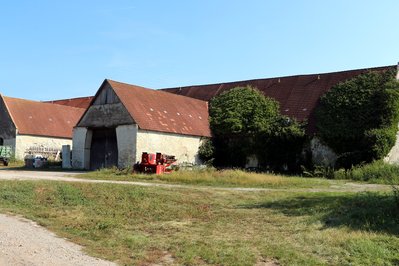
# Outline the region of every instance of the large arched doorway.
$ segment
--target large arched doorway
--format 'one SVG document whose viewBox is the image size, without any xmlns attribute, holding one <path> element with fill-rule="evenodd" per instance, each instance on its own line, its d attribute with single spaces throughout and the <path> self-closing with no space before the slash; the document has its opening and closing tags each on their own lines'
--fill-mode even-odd
<svg viewBox="0 0 399 266">
<path fill-rule="evenodd" d="M 109 168 L 118 165 L 118 151 L 116 131 L 115 128 L 93 128 L 92 131 L 92 135 L 90 153 L 90 169 L 94 170 L 102 168 Z"/>
</svg>

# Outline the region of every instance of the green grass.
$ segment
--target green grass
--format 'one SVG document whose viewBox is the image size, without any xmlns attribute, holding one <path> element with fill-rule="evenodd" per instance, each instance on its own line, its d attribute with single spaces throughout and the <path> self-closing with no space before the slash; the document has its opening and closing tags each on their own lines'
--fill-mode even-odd
<svg viewBox="0 0 399 266">
<path fill-rule="evenodd" d="M 219 171 L 210 169 L 187 171 L 182 170 L 173 172 L 169 174 L 160 175 L 148 174 L 139 174 L 126 170 L 119 170 L 114 168 L 112 169 L 104 169 L 92 172 L 90 172 L 77 176 L 79 178 L 104 180 L 135 181 L 158 182 L 178 184 L 229 187 L 248 187 L 271 188 L 289 188 L 294 187 L 299 188 L 326 187 L 331 185 L 331 181 L 319 178 L 306 178 L 290 176 L 284 176 L 272 174 L 264 174 L 247 172 L 239 170 L 225 170 Z"/>
<path fill-rule="evenodd" d="M 335 172 L 334 177 L 337 179 L 349 179 L 359 181 L 365 181 L 370 183 L 389 184 L 399 184 L 399 165 L 391 164 L 386 163 L 380 160 L 381 161 L 375 161 L 372 163 L 364 165 L 356 166 L 351 169 L 346 171 L 344 170 L 340 170 Z"/>
<path fill-rule="evenodd" d="M 172 255 L 177 265 L 252 265 L 262 259 L 273 259 L 284 265 L 399 265 L 399 210 L 391 193 L 295 193 L 291 191 L 283 192 L 239 192 L 215 190 L 206 190 L 125 186 L 112 184 L 93 184 L 52 182 L 0 181 L 0 212 L 5 213 L 9 212 L 19 214 L 36 221 L 60 235 L 85 246 L 85 250 L 93 255 L 129 265 L 144 265 L 161 260 L 165 253 Z"/>
</svg>

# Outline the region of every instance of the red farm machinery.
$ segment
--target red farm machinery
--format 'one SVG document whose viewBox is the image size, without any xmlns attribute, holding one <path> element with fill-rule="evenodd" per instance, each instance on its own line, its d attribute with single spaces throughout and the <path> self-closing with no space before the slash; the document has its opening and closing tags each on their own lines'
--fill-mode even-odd
<svg viewBox="0 0 399 266">
<path fill-rule="evenodd" d="M 137 165 L 137 169 L 139 172 L 146 173 L 161 174 L 168 173 L 172 172 L 172 164 L 176 162 L 175 156 L 166 155 L 161 153 L 156 153 L 156 154 L 144 152 L 142 154 L 141 162 Z"/>
</svg>

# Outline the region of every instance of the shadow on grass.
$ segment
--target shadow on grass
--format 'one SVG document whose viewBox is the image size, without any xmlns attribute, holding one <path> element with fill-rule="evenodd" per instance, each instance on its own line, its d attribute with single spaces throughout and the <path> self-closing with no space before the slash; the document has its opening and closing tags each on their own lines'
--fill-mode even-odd
<svg viewBox="0 0 399 266">
<path fill-rule="evenodd" d="M 399 235 L 399 204 L 393 193 L 373 193 L 367 192 L 367 193 L 339 195 L 318 194 L 314 195 L 293 197 L 281 200 L 250 205 L 243 205 L 238 207 L 251 209 L 258 208 L 265 208 L 278 211 L 288 216 L 310 216 L 310 220 L 316 220 L 320 221 L 324 224 L 324 228 L 346 226 L 355 230 L 368 230 L 378 232 L 383 232 L 396 235 Z"/>
</svg>

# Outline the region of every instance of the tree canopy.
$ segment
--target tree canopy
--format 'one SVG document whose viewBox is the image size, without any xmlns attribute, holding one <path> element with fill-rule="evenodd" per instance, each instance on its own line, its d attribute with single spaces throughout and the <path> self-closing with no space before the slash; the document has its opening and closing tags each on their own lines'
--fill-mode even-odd
<svg viewBox="0 0 399 266">
<path fill-rule="evenodd" d="M 240 167 L 244 167 L 248 157 L 255 155 L 261 164 L 261 165 L 266 166 L 287 164 L 289 160 L 294 160 L 298 152 L 297 145 L 291 145 L 294 143 L 302 143 L 304 135 L 303 129 L 296 121 L 281 115 L 279 111 L 279 106 L 278 102 L 270 98 L 266 97 L 256 89 L 251 87 L 237 87 L 221 94 L 212 99 L 210 103 L 210 125 L 214 137 L 212 141 L 214 145 L 215 163 L 220 166 Z"/>
<path fill-rule="evenodd" d="M 210 124 L 212 132 L 216 135 L 221 136 L 231 136 L 235 135 L 244 136 L 252 136 L 260 132 L 266 132 L 272 130 L 279 116 L 278 103 L 274 100 L 266 97 L 259 91 L 251 87 L 237 87 L 222 94 L 212 99 L 210 106 Z"/>
</svg>

